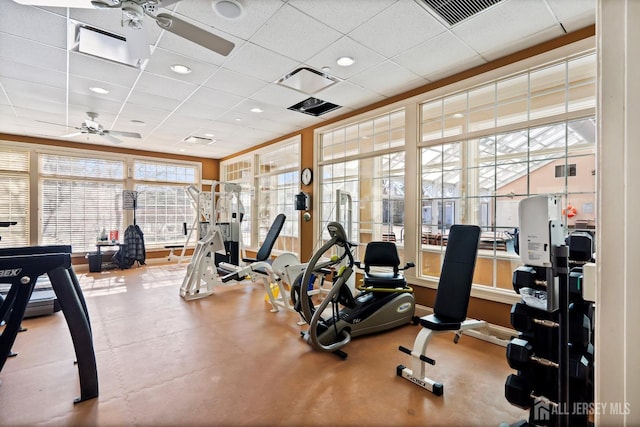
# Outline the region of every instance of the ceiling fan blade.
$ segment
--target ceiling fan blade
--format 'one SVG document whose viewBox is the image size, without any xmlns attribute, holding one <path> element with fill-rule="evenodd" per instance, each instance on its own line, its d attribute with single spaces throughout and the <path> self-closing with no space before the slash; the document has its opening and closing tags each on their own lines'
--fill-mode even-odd
<svg viewBox="0 0 640 427">
<path fill-rule="evenodd" d="M 135 132 L 131 132 L 112 130 L 106 130 L 102 133 L 113 135 L 125 137 L 141 139 L 142 137 L 140 133 Z"/>
<path fill-rule="evenodd" d="M 143 60 L 150 58 L 150 48 L 147 42 L 147 35 L 144 28 L 135 29 L 129 26 L 124 26 L 124 34 L 126 39 L 126 43 L 130 59 L 139 59 Z"/>
<path fill-rule="evenodd" d="M 75 132 L 73 133 L 60 136 L 63 138 L 68 138 L 78 136 L 84 133 L 85 132 Z"/>
<path fill-rule="evenodd" d="M 169 14 L 161 13 L 154 17 L 158 25 L 164 29 L 222 55 L 227 56 L 234 48 L 235 44 L 225 39 Z"/>
<path fill-rule="evenodd" d="M 38 6 L 47 7 L 80 8 L 88 8 L 93 9 L 94 7 L 90 0 L 14 0 L 14 2 L 25 5 Z"/>
<path fill-rule="evenodd" d="M 116 138 L 108 133 L 105 132 L 99 135 L 106 139 L 115 144 L 119 144 L 123 143 L 123 141 L 117 138 Z"/>
</svg>

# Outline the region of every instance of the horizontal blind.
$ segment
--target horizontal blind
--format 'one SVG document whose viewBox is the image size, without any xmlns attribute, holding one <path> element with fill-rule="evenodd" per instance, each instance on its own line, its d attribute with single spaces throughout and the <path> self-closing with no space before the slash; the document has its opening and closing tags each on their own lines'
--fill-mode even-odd
<svg viewBox="0 0 640 427">
<path fill-rule="evenodd" d="M 101 231 L 117 230 L 122 234 L 124 230 L 123 224 L 122 193 L 124 186 L 124 174 L 125 166 L 123 161 L 85 157 L 64 156 L 52 154 L 40 154 L 39 159 L 40 176 L 39 183 L 39 192 L 41 212 L 40 219 L 40 244 L 70 244 L 75 252 L 95 250 L 95 242 Z"/>
<path fill-rule="evenodd" d="M 160 247 L 167 244 L 181 244 L 185 242 L 186 238 L 183 233 L 183 224 L 186 223 L 188 227 L 192 225 L 197 215 L 185 190 L 188 185 L 199 185 L 199 170 L 197 166 L 181 163 L 157 162 L 146 160 L 134 160 L 134 177 L 137 194 L 136 224 L 141 228 L 144 234 L 145 245 L 149 247 Z"/>
<path fill-rule="evenodd" d="M 0 247 L 21 247 L 29 245 L 29 194 L 30 190 L 29 177 L 29 151 L 21 150 L 10 147 L 0 147 L 0 180 L 2 184 L 0 188 L 0 221 L 9 221 L 18 223 L 12 226 L 0 228 Z"/>
</svg>

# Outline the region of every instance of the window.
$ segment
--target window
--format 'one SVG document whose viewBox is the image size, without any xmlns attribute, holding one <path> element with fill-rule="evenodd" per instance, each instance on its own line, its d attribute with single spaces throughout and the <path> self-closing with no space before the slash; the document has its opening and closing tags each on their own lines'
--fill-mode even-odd
<svg viewBox="0 0 640 427">
<path fill-rule="evenodd" d="M 258 154 L 258 206 L 259 212 L 258 237 L 259 245 L 263 242 L 270 227 L 276 216 L 281 213 L 286 214 L 286 219 L 279 237 L 273 249 L 291 252 L 298 254 L 300 250 L 299 233 L 299 213 L 294 210 L 295 196 L 300 190 L 300 138 L 296 137 L 282 143 L 266 152 Z"/>
<path fill-rule="evenodd" d="M 174 243 L 184 243 L 183 224 L 192 225 L 195 219 L 195 210 L 185 190 L 189 184 L 198 184 L 198 170 L 197 166 L 142 160 L 134 160 L 133 165 L 135 184 L 134 188 L 137 193 L 137 208 L 135 212 L 136 223 L 140 226 L 144 233 L 145 245 L 151 247 Z"/>
<path fill-rule="evenodd" d="M 450 226 L 455 223 L 476 224 L 482 227 L 481 243 L 474 279 L 475 284 L 511 290 L 511 273 L 519 261 L 514 251 L 511 233 L 518 225 L 518 203 L 524 198 L 538 194 L 555 194 L 561 197 L 564 205 L 576 207 L 578 215 L 563 218 L 568 229 L 576 228 L 577 222 L 595 223 L 595 180 L 592 173 L 595 169 L 595 54 L 567 59 L 458 93 L 421 104 L 421 140 L 420 144 L 421 210 L 420 274 L 424 277 L 438 276 Z"/>
<path fill-rule="evenodd" d="M 0 228 L 0 247 L 13 247 L 28 246 L 30 237 L 29 228 L 30 215 L 29 202 L 30 189 L 29 184 L 29 163 L 30 157 L 28 151 L 10 147 L 0 147 L 0 179 L 3 183 L 0 187 L 0 197 L 3 202 L 0 205 L 0 221 L 17 222 L 13 226 Z"/>
<path fill-rule="evenodd" d="M 329 221 L 338 221 L 343 225 L 354 241 L 365 243 L 375 240 L 386 240 L 393 241 L 402 246 L 404 231 L 405 182 L 405 114 L 404 110 L 397 110 L 373 118 L 323 131 L 320 135 L 319 146 L 319 157 L 321 183 L 318 198 L 321 208 L 320 234 L 326 241 L 329 237 L 325 227 Z M 351 220 L 351 228 L 347 225 Z"/>
<path fill-rule="evenodd" d="M 254 151 L 246 157 L 224 162 L 221 166 L 223 171 L 222 175 L 226 181 L 240 183 L 243 187 L 241 198 L 246 214 L 241 227 L 244 247 L 258 248 L 262 244 L 271 225 L 278 214 L 282 213 L 287 216 L 281 232 L 274 246 L 274 250 L 291 252 L 299 255 L 300 248 L 299 235 L 299 213 L 294 210 L 295 196 L 300 190 L 299 184 L 301 147 L 299 135 L 274 145 L 269 146 L 268 150 L 258 150 Z M 252 222 L 250 218 L 258 218 Z"/>
<path fill-rule="evenodd" d="M 70 244 L 74 252 L 95 250 L 95 242 L 102 230 L 118 230 L 123 233 L 122 194 L 124 187 L 124 161 L 42 153 L 39 156 L 39 184 L 40 212 L 39 242 L 44 245 L 59 244 Z"/>
</svg>

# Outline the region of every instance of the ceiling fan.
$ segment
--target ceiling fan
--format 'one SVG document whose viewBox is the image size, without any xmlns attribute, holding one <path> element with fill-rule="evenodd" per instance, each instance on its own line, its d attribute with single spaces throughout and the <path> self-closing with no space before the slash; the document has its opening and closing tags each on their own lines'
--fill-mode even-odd
<svg viewBox="0 0 640 427">
<path fill-rule="evenodd" d="M 61 136 L 67 138 L 77 136 L 83 134 L 93 134 L 101 136 L 113 143 L 118 144 L 124 142 L 115 136 L 141 139 L 143 137 L 138 133 L 104 129 L 97 121 L 98 113 L 92 112 L 87 112 L 87 116 L 80 127 L 75 127 L 79 131 L 69 134 Z"/>
<path fill-rule="evenodd" d="M 110 9 L 118 8 L 122 10 L 121 24 L 126 33 L 127 43 L 131 42 L 130 50 L 142 59 L 149 57 L 149 49 L 146 40 L 139 38 L 144 34 L 136 34 L 136 30 L 143 29 L 143 19 L 145 15 L 155 20 L 161 28 L 200 45 L 221 55 L 227 56 L 236 45 L 230 41 L 218 36 L 173 15 L 166 13 L 157 13 L 159 8 L 164 8 L 181 0 L 13 0 L 17 3 L 25 5 L 55 7 Z"/>
</svg>

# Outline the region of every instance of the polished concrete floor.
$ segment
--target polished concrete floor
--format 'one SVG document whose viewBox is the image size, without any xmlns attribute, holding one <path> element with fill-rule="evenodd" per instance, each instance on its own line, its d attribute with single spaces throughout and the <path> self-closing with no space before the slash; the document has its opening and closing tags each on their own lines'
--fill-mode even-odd
<svg viewBox="0 0 640 427">
<path fill-rule="evenodd" d="M 221 288 L 208 298 L 187 302 L 179 297 L 179 289 L 186 267 L 173 265 L 153 265 L 128 270 L 78 274 L 90 311 L 99 376 L 100 397 L 75 405 L 72 400 L 80 394 L 71 339 L 62 313 L 23 321 L 28 330 L 18 335 L 13 349 L 19 356 L 8 359 L 0 375 L 0 425 L 113 426 L 189 426 L 193 425 L 302 426 L 324 425 L 341 426 L 494 426 L 524 418 L 527 413 L 510 405 L 504 398 L 504 380 L 511 371 L 506 362 L 504 348 L 466 336 L 456 345 L 452 341 L 453 334 L 442 334 L 431 340 L 429 355 L 438 361 L 428 376 L 444 383 L 444 396 L 438 397 L 395 375 L 397 364 L 411 365 L 410 357 L 397 350 L 398 345 L 411 347 L 420 327 L 409 325 L 385 333 L 355 339 L 343 349 L 349 354 L 346 360 L 315 351 L 301 340 L 297 314 L 287 312 L 270 313 L 262 285 L 247 283 Z"/>
</svg>

